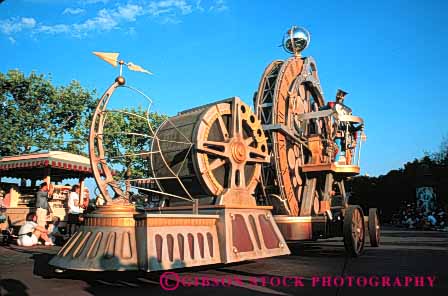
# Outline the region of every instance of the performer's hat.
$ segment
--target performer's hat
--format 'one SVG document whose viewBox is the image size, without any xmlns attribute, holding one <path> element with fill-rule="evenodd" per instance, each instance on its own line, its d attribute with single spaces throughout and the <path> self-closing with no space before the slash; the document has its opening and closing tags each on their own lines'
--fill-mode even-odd
<svg viewBox="0 0 448 296">
<path fill-rule="evenodd" d="M 343 90 L 339 89 L 337 91 L 336 97 L 336 101 L 340 101 L 342 103 L 345 97 L 345 96 L 349 93 Z"/>
</svg>

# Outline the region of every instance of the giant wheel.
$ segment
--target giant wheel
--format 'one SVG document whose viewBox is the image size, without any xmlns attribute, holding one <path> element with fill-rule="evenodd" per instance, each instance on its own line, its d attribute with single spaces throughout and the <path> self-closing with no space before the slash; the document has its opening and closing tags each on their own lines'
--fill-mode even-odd
<svg viewBox="0 0 448 296">
<path fill-rule="evenodd" d="M 283 61 L 277 60 L 271 63 L 265 70 L 262 76 L 254 102 L 256 112 L 268 134 L 268 144 L 272 155 L 270 164 L 263 166 L 263 178 L 264 190 L 268 196 L 276 196 L 286 202 L 285 210 L 287 214 L 296 216 L 300 214 L 300 205 L 304 187 L 306 181 L 301 171 L 301 167 L 308 161 L 309 154 L 306 150 L 305 137 L 311 134 L 321 134 L 326 132 L 325 121 L 315 121 L 308 124 L 295 120 L 296 115 L 316 111 L 324 105 L 323 93 L 319 81 L 316 63 L 312 57 L 303 58 L 295 56 Z M 316 200 L 310 203 L 315 204 Z"/>
</svg>

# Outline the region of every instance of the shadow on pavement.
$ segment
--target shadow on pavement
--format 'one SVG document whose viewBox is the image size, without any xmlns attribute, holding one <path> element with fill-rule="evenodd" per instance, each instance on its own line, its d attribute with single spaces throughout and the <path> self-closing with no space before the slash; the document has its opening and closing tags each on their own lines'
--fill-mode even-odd
<svg viewBox="0 0 448 296">
<path fill-rule="evenodd" d="M 14 279 L 1 279 L 0 282 L 0 289 L 1 295 L 6 296 L 25 296 L 29 295 L 27 292 L 28 288 L 25 284 L 18 280 Z"/>
<path fill-rule="evenodd" d="M 342 243 L 338 244 L 334 244 L 329 245 L 329 244 L 324 245 L 318 241 L 313 243 L 303 242 L 296 242 L 288 243 L 289 249 L 290 247 L 291 255 L 301 257 L 321 257 L 323 256 L 328 257 L 332 257 L 343 258 L 346 256 L 344 247 Z"/>
<path fill-rule="evenodd" d="M 430 290 L 432 295 L 444 295 L 443 291 L 447 288 L 446 268 L 448 264 L 445 250 L 435 251 L 430 247 L 440 247 L 447 242 L 427 233 L 417 234 L 413 232 L 403 232 L 399 231 L 384 232 L 383 248 L 371 248 L 367 243 L 365 254 L 358 258 L 346 261 L 344 247 L 340 239 L 324 240 L 313 242 L 289 243 L 291 255 L 252 261 L 172 270 L 182 276 L 239 276 L 243 278 L 252 277 L 275 277 L 279 273 L 283 275 L 301 275 L 308 277 L 315 274 L 332 275 L 367 275 L 371 274 L 388 275 L 436 275 L 438 279 L 437 289 Z M 51 290 L 58 286 L 64 295 L 90 294 L 95 295 L 155 295 L 168 293 L 160 287 L 160 277 L 164 272 L 142 272 L 138 271 L 112 272 L 67 271 L 63 273 L 57 273 L 47 264 L 59 249 L 40 247 L 26 249 L 9 245 L 8 249 L 15 252 L 26 254 L 17 258 L 32 259 L 32 270 L 34 280 L 26 281 L 20 276 L 13 280 L 9 275 L 7 279 L 0 279 L 0 295 L 27 295 L 34 291 L 35 285 L 42 285 L 49 288 L 48 296 L 52 294 Z M 279 295 L 361 295 L 397 295 L 403 292 L 407 295 L 420 295 L 429 290 L 423 289 L 360 289 L 356 288 L 328 289 L 311 289 L 309 285 L 305 288 L 284 287 L 252 288 L 231 286 L 227 287 L 181 287 L 175 291 L 184 295 L 244 295 L 251 294 L 268 295 L 272 294 Z M 414 240 L 412 237 L 422 237 Z M 415 244 L 420 247 L 414 249 Z M 446 234 L 441 235 L 446 238 Z"/>
</svg>

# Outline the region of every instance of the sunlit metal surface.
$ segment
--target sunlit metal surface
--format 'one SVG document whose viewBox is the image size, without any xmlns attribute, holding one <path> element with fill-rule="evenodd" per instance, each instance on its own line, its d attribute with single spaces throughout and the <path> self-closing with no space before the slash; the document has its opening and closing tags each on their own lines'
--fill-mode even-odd
<svg viewBox="0 0 448 296">
<path fill-rule="evenodd" d="M 364 230 L 354 237 L 350 236 L 352 221 L 363 221 L 363 212 L 359 206 L 349 205 L 343 179 L 359 173 L 360 146 L 364 136 L 364 121 L 342 103 L 347 92 L 339 91 L 335 102 L 325 103 L 315 60 L 311 57 L 301 58 L 300 53 L 310 44 L 310 33 L 305 29 L 294 25 L 283 37 L 283 48 L 294 55 L 286 60 L 275 60 L 264 70 L 254 101 L 254 111 L 237 96 L 183 111 L 156 126 L 150 115 L 152 100 L 144 93 L 127 85 L 121 74 L 124 62 L 118 61 L 115 53 L 98 53 L 101 58 L 115 66 L 120 64 L 120 75 L 100 99 L 92 119 L 89 142 L 90 161 L 99 190 L 108 203 L 86 217 L 85 224 L 49 263 L 65 269 L 96 270 L 139 270 L 151 271 L 240 261 L 289 254 L 285 239 L 302 240 L 343 235 L 348 253 L 353 256 L 361 255 L 364 244 Z M 143 98 L 147 105 L 143 113 L 109 107 L 111 98 L 117 89 L 128 90 Z M 126 122 L 137 121 L 142 128 L 113 129 L 112 116 L 117 116 Z M 124 142 L 117 151 L 113 151 L 107 141 L 139 139 L 138 150 Z M 122 169 L 138 159 L 144 166 L 140 175 Z M 137 209 L 134 205 L 136 195 L 149 202 Z M 131 63 L 131 70 L 146 71 Z"/>
<path fill-rule="evenodd" d="M 305 28 L 297 26 L 292 26 L 284 35 L 282 43 L 284 49 L 289 53 L 296 55 L 300 55 L 301 52 L 309 46 L 311 40 L 311 36 L 309 32 Z"/>
</svg>

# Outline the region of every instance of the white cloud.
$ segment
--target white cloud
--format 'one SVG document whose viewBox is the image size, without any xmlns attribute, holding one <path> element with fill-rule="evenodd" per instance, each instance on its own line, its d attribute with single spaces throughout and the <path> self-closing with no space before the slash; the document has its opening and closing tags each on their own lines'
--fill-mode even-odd
<svg viewBox="0 0 448 296">
<path fill-rule="evenodd" d="M 121 7 L 121 5 L 113 9 L 109 9 L 103 8 L 98 11 L 97 15 L 80 23 L 68 24 L 45 25 L 41 25 L 34 31 L 41 33 L 53 34 L 64 33 L 68 33 L 76 37 L 82 37 L 86 35 L 90 32 L 96 31 L 100 32 L 105 31 L 109 31 L 118 28 L 120 24 L 127 22 L 132 22 L 136 21 L 136 18 L 142 14 L 143 8 L 140 6 L 132 4 L 127 4 Z"/>
<path fill-rule="evenodd" d="M 117 10 L 113 13 L 115 18 L 122 18 L 127 21 L 135 21 L 137 17 L 143 14 L 143 9 L 141 6 L 132 4 L 128 4 L 124 6 L 119 6 Z"/>
<path fill-rule="evenodd" d="M 201 0 L 161 0 L 153 1 L 141 0 L 138 2 L 123 4 L 110 5 L 106 8 L 100 9 L 95 15 L 90 17 L 79 23 L 63 23 L 55 24 L 41 23 L 30 17 L 12 18 L 0 20 L 0 32 L 15 40 L 14 35 L 26 30 L 32 34 L 65 34 L 80 38 L 87 36 L 90 32 L 104 32 L 121 29 L 126 32 L 126 25 L 136 22 L 140 17 L 149 16 L 154 20 L 164 24 L 176 24 L 181 22 L 181 17 L 196 12 L 212 11 L 217 12 L 229 9 L 224 0 L 215 0 L 212 5 L 204 6 Z M 68 7 L 63 12 L 64 15 L 77 15 L 87 12 L 82 8 L 72 8 Z M 80 1 L 84 4 L 106 3 L 110 0 L 86 0 Z M 131 33 L 135 35 L 135 27 L 132 27 Z"/>
<path fill-rule="evenodd" d="M 85 9 L 79 8 L 66 8 L 63 12 L 62 14 L 65 15 L 67 14 L 72 15 L 76 15 L 81 14 L 85 12 Z"/>
<path fill-rule="evenodd" d="M 119 6 L 115 9 L 101 9 L 98 13 L 96 17 L 89 19 L 82 23 L 72 25 L 75 35 L 82 35 L 91 31 L 109 31 L 113 29 L 118 27 L 120 23 L 127 22 L 132 22 L 136 21 L 136 18 L 142 14 L 143 8 L 140 6 L 132 4 L 128 4 L 123 6 Z"/>
<path fill-rule="evenodd" d="M 220 12 L 227 10 L 228 10 L 228 7 L 225 1 L 223 0 L 216 0 L 212 5 L 211 7 L 210 5 L 209 11 L 213 11 Z"/>
<path fill-rule="evenodd" d="M 9 35 L 20 32 L 27 29 L 31 29 L 35 27 L 36 25 L 36 20 L 33 18 L 24 17 L 20 18 L 12 18 L 4 20 L 0 20 L 0 31 L 5 34 Z"/>
<path fill-rule="evenodd" d="M 203 12 L 205 10 L 203 6 L 201 4 L 202 0 L 197 0 L 195 6 L 195 7 L 198 11 Z"/>
<path fill-rule="evenodd" d="M 70 32 L 70 26 L 65 24 L 59 24 L 55 25 L 51 25 L 51 26 L 46 25 L 42 25 L 37 28 L 36 32 L 50 34 L 54 35 L 55 34 L 67 33 Z"/>
<path fill-rule="evenodd" d="M 159 16 L 163 14 L 174 14 L 179 11 L 182 15 L 186 15 L 192 13 L 193 7 L 192 9 L 192 5 L 188 4 L 188 2 L 184 0 L 164 0 L 160 1 L 153 1 L 149 3 L 147 11 L 149 15 L 155 16 Z"/>
<path fill-rule="evenodd" d="M 16 42 L 16 40 L 12 37 L 8 37 L 8 40 L 13 44 L 17 43 Z"/>
<path fill-rule="evenodd" d="M 112 29 L 118 25 L 118 22 L 112 16 L 110 11 L 106 9 L 101 9 L 96 17 L 87 20 L 82 23 L 72 25 L 72 34 L 76 36 L 80 36 L 85 34 L 91 31 L 108 31 Z"/>
<path fill-rule="evenodd" d="M 35 26 L 36 24 L 36 20 L 33 18 L 29 18 L 23 17 L 21 20 L 21 22 L 25 29 L 26 28 L 31 28 Z"/>
</svg>

